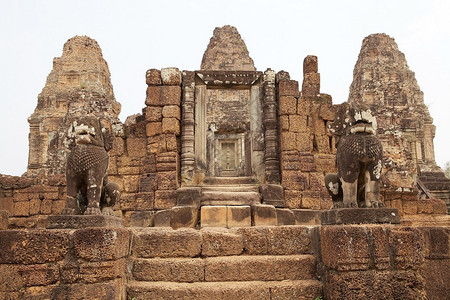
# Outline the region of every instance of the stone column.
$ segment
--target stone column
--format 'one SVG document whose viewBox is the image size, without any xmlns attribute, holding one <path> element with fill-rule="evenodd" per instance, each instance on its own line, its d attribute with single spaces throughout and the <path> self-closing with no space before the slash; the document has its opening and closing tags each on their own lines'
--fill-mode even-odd
<svg viewBox="0 0 450 300">
<path fill-rule="evenodd" d="M 194 170 L 195 159 L 194 148 L 194 130 L 195 122 L 194 118 L 195 100 L 195 73 L 191 71 L 183 71 L 182 94 L 181 139 L 181 182 L 182 186 L 191 184 Z"/>
<path fill-rule="evenodd" d="M 278 151 L 277 118 L 277 106 L 275 94 L 275 73 L 272 69 L 267 69 L 264 74 L 263 93 L 264 93 L 263 100 L 263 105 L 264 119 L 263 123 L 265 128 L 265 148 L 264 159 L 265 165 L 266 183 L 280 183 L 280 164 Z"/>
</svg>

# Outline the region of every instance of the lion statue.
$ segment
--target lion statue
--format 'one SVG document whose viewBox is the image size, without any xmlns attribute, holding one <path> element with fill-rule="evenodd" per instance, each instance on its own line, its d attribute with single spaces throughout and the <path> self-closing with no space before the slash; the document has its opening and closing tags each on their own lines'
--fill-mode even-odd
<svg viewBox="0 0 450 300">
<path fill-rule="evenodd" d="M 337 110 L 334 122 L 329 125 L 329 130 L 336 136 L 336 145 L 337 151 L 336 156 L 337 174 L 327 174 L 325 178 L 325 185 L 333 200 L 333 208 L 352 207 L 384 207 L 384 203 L 379 201 L 380 195 L 380 182 L 382 167 L 382 161 L 383 149 L 381 143 L 376 135 L 377 124 L 374 116 L 372 115 L 369 107 L 363 104 L 356 104 L 342 103 Z"/>
<path fill-rule="evenodd" d="M 85 117 L 77 118 L 71 123 L 67 133 L 67 139 L 69 146 L 70 152 L 67 158 L 66 174 L 67 190 L 66 207 L 63 209 L 62 214 L 104 214 L 113 215 L 112 207 L 119 198 L 120 194 L 119 187 L 116 183 L 108 182 L 107 174 L 109 159 L 108 151 L 112 148 L 112 141 L 110 133 L 106 126 L 103 126 L 101 120 L 94 116 L 89 116 Z"/>
</svg>

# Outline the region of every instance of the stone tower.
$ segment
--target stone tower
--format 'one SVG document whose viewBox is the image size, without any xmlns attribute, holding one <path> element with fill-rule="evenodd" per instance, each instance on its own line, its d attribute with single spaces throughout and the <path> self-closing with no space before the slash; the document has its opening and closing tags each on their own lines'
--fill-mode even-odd
<svg viewBox="0 0 450 300">
<path fill-rule="evenodd" d="M 221 27 L 217 27 L 214 31 L 213 35 L 203 56 L 201 68 L 203 70 L 241 71 L 256 71 L 253 60 L 250 58 L 249 53 L 245 44 L 239 33 L 235 27 L 228 25 Z"/>
<path fill-rule="evenodd" d="M 65 43 L 62 56 L 54 59 L 52 72 L 48 75 L 46 84 L 38 98 L 38 103 L 33 114 L 28 119 L 30 125 L 29 144 L 29 153 L 27 175 L 35 175 L 43 172 L 47 174 L 65 173 L 66 148 L 64 144 L 65 132 L 72 117 L 92 114 L 112 125 L 113 124 L 120 124 L 118 117 L 121 107 L 115 99 L 108 66 L 102 55 L 101 49 L 96 41 L 86 36 L 75 36 Z"/>
<path fill-rule="evenodd" d="M 386 160 L 386 185 L 409 187 L 417 183 L 417 174 L 421 177 L 426 174 L 433 173 L 437 174 L 443 172 L 435 163 L 433 139 L 435 135 L 435 127 L 427 107 L 424 103 L 424 96 L 417 83 L 414 72 L 409 69 L 404 54 L 400 51 L 394 39 L 385 34 L 372 34 L 364 39 L 358 59 L 353 71 L 353 81 L 350 90 L 348 102 L 364 102 L 372 107 L 372 111 L 377 117 L 379 138 L 383 141 Z M 433 187 L 429 187 L 433 192 Z"/>
</svg>

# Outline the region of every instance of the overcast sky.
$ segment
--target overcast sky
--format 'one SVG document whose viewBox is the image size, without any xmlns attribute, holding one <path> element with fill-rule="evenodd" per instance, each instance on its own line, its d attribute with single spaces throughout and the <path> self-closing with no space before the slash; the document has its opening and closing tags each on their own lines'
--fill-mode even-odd
<svg viewBox="0 0 450 300">
<path fill-rule="evenodd" d="M 88 35 L 99 43 L 110 69 L 116 100 L 122 104 L 121 121 L 130 115 L 141 112 L 145 98 L 145 71 L 150 68 L 177 67 L 181 70 L 197 70 L 215 27 L 226 25 L 236 26 L 245 42 L 258 70 L 263 71 L 271 67 L 274 71 L 286 70 L 291 74 L 291 78 L 302 82 L 302 63 L 305 55 L 318 55 L 321 78 L 321 91 L 332 95 L 334 104 L 347 100 L 353 72 L 363 38 L 372 33 L 385 33 L 395 38 L 400 50 L 405 54 L 410 69 L 414 71 L 437 128 L 435 142 L 436 162 L 441 166 L 450 159 L 449 124 L 445 121 L 450 119 L 450 1 L 381 0 L 329 1 L 312 0 L 308 1 L 261 0 L 255 1 L 232 0 L 222 1 L 167 0 L 153 1 L 106 1 L 83 0 L 74 1 L 2 0 L 0 4 L 0 126 L 1 133 L 0 160 L 0 173 L 19 176 L 26 171 L 28 155 L 28 118 L 36 107 L 37 99 L 52 68 L 53 58 L 61 56 L 64 42 L 76 35 Z"/>
</svg>

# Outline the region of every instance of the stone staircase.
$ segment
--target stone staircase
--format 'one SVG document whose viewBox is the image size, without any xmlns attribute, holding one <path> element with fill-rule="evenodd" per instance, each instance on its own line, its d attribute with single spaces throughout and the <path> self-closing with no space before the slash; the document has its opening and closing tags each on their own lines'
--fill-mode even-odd
<svg viewBox="0 0 450 300">
<path fill-rule="evenodd" d="M 201 205 L 255 205 L 261 203 L 261 198 L 256 180 L 250 177 L 211 177 L 205 179 L 202 189 Z"/>
<path fill-rule="evenodd" d="M 134 230 L 132 249 L 132 256 L 129 261 L 128 270 L 127 299 L 279 299 L 314 299 L 322 294 L 322 284 L 317 278 L 315 253 L 317 253 L 315 238 L 317 227 L 297 226 L 280 226 L 278 227 L 254 227 L 229 229 L 221 228 L 205 228 L 201 230 L 188 229 L 150 228 Z"/>
</svg>

